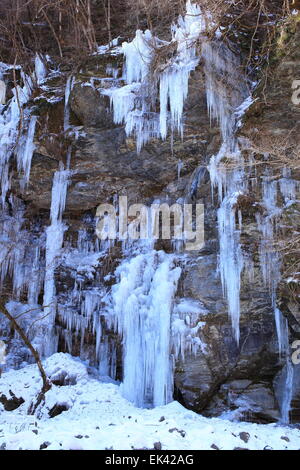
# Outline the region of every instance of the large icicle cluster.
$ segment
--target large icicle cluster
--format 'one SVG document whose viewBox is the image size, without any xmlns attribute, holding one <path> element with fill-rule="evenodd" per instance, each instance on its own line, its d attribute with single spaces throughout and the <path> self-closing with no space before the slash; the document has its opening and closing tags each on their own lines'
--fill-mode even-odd
<svg viewBox="0 0 300 470">
<path fill-rule="evenodd" d="M 12 156 L 16 154 L 18 172 L 22 178 L 20 182 L 22 190 L 26 186 L 29 180 L 33 153 L 35 148 L 33 143 L 37 119 L 37 116 L 32 115 L 32 110 L 26 105 L 31 97 L 35 81 L 38 86 L 44 81 L 47 75 L 47 70 L 40 56 L 37 54 L 35 58 L 35 71 L 32 76 L 26 75 L 20 66 L 3 64 L 5 63 L 0 62 L 0 78 L 2 85 L 2 95 L 0 98 L 0 184 L 2 195 L 2 205 L 4 205 L 7 193 L 10 188 L 9 163 Z M 18 83 L 12 90 L 13 97 L 6 104 L 6 84 L 7 76 L 14 70 L 20 72 L 22 86 Z"/>
<path fill-rule="evenodd" d="M 241 275 L 244 264 L 243 255 L 240 244 L 240 228 L 236 222 L 236 205 L 239 195 L 243 194 L 246 189 L 246 179 L 244 178 L 243 159 L 235 137 L 235 132 L 237 121 L 236 109 L 240 107 L 247 97 L 247 88 L 245 79 L 238 71 L 238 60 L 234 55 L 224 44 L 217 41 L 210 43 L 206 41 L 203 45 L 202 51 L 204 60 L 204 67 L 206 79 L 206 87 L 208 107 L 211 118 L 219 122 L 223 139 L 223 143 L 218 155 L 212 156 L 209 166 L 212 187 L 218 187 L 220 207 L 218 211 L 218 221 L 220 250 L 219 263 L 223 290 L 228 302 L 228 311 L 232 321 L 235 338 L 239 343 L 240 333 L 239 325 L 240 319 L 240 295 Z M 229 160 L 229 168 L 226 164 Z"/>
<path fill-rule="evenodd" d="M 0 287 L 2 288 L 7 276 L 11 277 L 13 288 L 14 299 L 19 300 L 21 296 L 27 293 L 27 300 L 29 304 L 37 305 L 38 297 L 42 286 L 43 274 L 40 268 L 40 251 L 43 244 L 43 235 L 35 237 L 31 236 L 26 230 L 22 229 L 24 221 L 24 206 L 20 200 L 10 195 L 9 202 L 9 207 L 5 207 L 2 213 L 0 224 L 0 241 L 1 245 L 0 256 Z"/>
<path fill-rule="evenodd" d="M 248 107 L 252 102 L 251 98 L 247 98 L 248 94 L 245 78 L 242 74 L 240 61 L 238 56 L 233 53 L 224 42 L 216 40 L 214 41 L 204 41 L 202 44 L 202 54 L 204 62 L 204 68 L 206 83 L 206 91 L 207 103 L 209 114 L 212 120 L 216 120 L 220 125 L 223 141 L 230 151 L 236 146 L 234 135 L 237 125 L 237 118 L 241 116 L 247 108 L 241 104 L 244 102 Z"/>
<path fill-rule="evenodd" d="M 199 55 L 196 49 L 197 40 L 211 25 L 211 18 L 203 15 L 200 6 L 188 0 L 186 6 L 186 15 L 179 18 L 178 23 L 172 26 L 172 39 L 170 43 L 158 39 L 148 30 L 144 32 L 138 30 L 133 41 L 129 43 L 125 42 L 121 48 L 125 57 L 125 62 L 122 80 L 127 84 L 121 88 L 103 90 L 103 94 L 109 95 L 111 100 L 116 124 L 125 123 L 126 135 L 135 137 L 137 141 L 137 151 L 141 150 L 142 146 L 152 138 L 166 138 L 169 128 L 172 133 L 176 131 L 182 134 L 183 130 L 183 115 L 184 103 L 187 97 L 190 73 L 195 69 L 199 62 Z M 153 62 L 164 51 L 169 52 L 175 52 L 163 63 L 158 66 L 157 70 L 153 70 Z M 159 100 L 159 113 L 155 103 Z"/>
<path fill-rule="evenodd" d="M 40 295 L 42 291 L 44 278 L 44 270 L 42 252 L 45 242 L 44 234 L 40 232 L 41 227 L 36 226 L 34 232 L 30 233 L 23 228 L 25 207 L 19 199 L 11 195 L 2 211 L 0 223 L 0 271 L 1 275 L 0 282 L 0 289 L 7 293 L 7 286 L 12 286 L 10 298 L 15 300 L 9 301 L 6 306 L 10 313 L 18 316 L 20 324 L 27 333 L 30 340 L 34 340 L 34 338 L 39 329 L 39 323 L 34 321 L 39 319 L 42 315 L 41 308 L 38 304 Z M 29 358 L 28 350 L 16 335 L 10 342 L 10 348 L 6 363 L 8 367 L 14 367 L 19 366 L 25 358 Z M 0 315 L 1 331 L 5 340 L 10 338 L 10 327 L 4 316 Z"/>
<path fill-rule="evenodd" d="M 184 360 L 186 353 L 196 355 L 200 350 L 204 355 L 206 352 L 206 345 L 200 338 L 199 334 L 206 323 L 198 320 L 201 315 L 207 314 L 206 309 L 198 302 L 194 300 L 182 298 L 175 306 L 172 315 L 172 334 L 171 338 L 172 344 L 172 349 L 175 360 L 180 359 Z"/>
<path fill-rule="evenodd" d="M 174 267 L 174 259 L 172 255 L 168 255 L 163 252 L 152 251 L 145 254 L 141 254 L 121 264 L 116 273 L 120 279 L 119 283 L 112 287 L 112 320 L 123 339 L 123 382 L 122 387 L 123 395 L 138 406 L 162 406 L 172 400 L 173 384 L 173 366 L 171 358 L 171 314 L 173 306 L 173 301 L 181 271 L 179 267 Z"/>
<path fill-rule="evenodd" d="M 24 83 L 23 87 L 18 85 L 12 89 L 13 96 L 6 108 L 4 108 L 4 105 L 0 105 L 0 133 L 0 181 L 2 196 L 2 204 L 4 205 L 7 192 L 10 186 L 9 173 L 9 162 L 14 152 L 20 129 L 19 126 L 22 114 L 22 108 L 28 101 L 30 97 L 32 89 L 32 83 L 31 79 L 22 73 L 23 83 Z M 30 170 L 31 152 L 30 144 L 29 142 L 24 156 L 26 161 L 22 162 L 24 147 L 18 151 L 18 168 L 26 169 L 26 177 Z M 7 66 L 4 64 L 0 63 L 0 71 L 2 74 L 13 68 L 13 66 Z"/>
</svg>

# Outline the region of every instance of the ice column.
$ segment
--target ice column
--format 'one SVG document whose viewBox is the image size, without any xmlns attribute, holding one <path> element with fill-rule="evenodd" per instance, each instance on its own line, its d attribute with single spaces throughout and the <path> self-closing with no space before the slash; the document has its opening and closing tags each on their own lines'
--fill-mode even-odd
<svg viewBox="0 0 300 470">
<path fill-rule="evenodd" d="M 168 255 L 163 252 L 150 251 L 144 254 L 142 253 L 121 264 L 116 273 L 121 280 L 112 288 L 112 309 L 116 327 L 123 340 L 123 377 L 122 392 L 125 397 L 136 405 L 142 407 L 161 406 L 172 400 L 173 384 L 173 373 L 170 349 L 171 312 L 181 270 L 174 266 L 174 259 L 172 255 Z"/>
<path fill-rule="evenodd" d="M 50 214 L 51 224 L 46 230 L 46 261 L 43 304 L 45 316 L 45 323 L 48 334 L 45 343 L 44 354 L 49 355 L 55 352 L 55 338 L 53 328 L 56 312 L 56 300 L 55 296 L 56 292 L 55 283 L 55 270 L 58 256 L 62 248 L 64 233 L 67 227 L 62 221 L 62 216 L 65 208 L 67 191 L 70 175 L 70 170 L 64 170 L 62 166 L 59 171 L 55 172 L 53 180 L 52 190 L 51 209 Z"/>
</svg>

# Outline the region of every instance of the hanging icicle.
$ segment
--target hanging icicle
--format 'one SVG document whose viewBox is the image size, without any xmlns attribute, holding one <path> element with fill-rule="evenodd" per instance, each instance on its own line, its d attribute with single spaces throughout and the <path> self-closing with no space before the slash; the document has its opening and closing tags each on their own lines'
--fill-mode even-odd
<svg viewBox="0 0 300 470">
<path fill-rule="evenodd" d="M 46 230 L 46 261 L 43 305 L 46 318 L 45 323 L 48 333 L 46 340 L 42 345 L 43 354 L 46 356 L 56 352 L 56 338 L 53 329 L 56 312 L 56 303 L 55 272 L 57 260 L 63 245 L 63 241 L 64 233 L 67 227 L 62 221 L 62 216 L 65 208 L 67 192 L 70 176 L 70 170 L 64 170 L 61 165 L 61 169 L 54 174 L 52 190 L 50 217 L 51 224 Z"/>
<path fill-rule="evenodd" d="M 125 62 L 122 80 L 126 81 L 126 85 L 120 88 L 102 90 L 103 94 L 110 96 L 114 117 L 114 123 L 119 124 L 125 123 L 126 135 L 135 137 L 137 141 L 137 152 L 152 138 L 159 138 L 166 139 L 168 130 L 172 133 L 176 130 L 182 137 L 183 131 L 183 116 L 184 104 L 188 94 L 188 86 L 190 74 L 197 66 L 199 62 L 199 55 L 197 51 L 197 42 L 200 36 L 206 32 L 213 24 L 209 15 L 204 16 L 199 5 L 188 0 L 186 7 L 186 16 L 178 18 L 178 23 L 172 26 L 172 41 L 168 43 L 153 36 L 149 30 L 143 32 L 138 30 L 132 42 L 123 44 L 122 49 L 125 58 Z M 162 47 L 175 49 L 175 54 L 166 64 L 162 64 L 162 71 L 156 71 L 154 76 L 151 67 L 156 56 Z M 155 102 L 159 100 L 160 111 L 157 112 Z"/>
</svg>

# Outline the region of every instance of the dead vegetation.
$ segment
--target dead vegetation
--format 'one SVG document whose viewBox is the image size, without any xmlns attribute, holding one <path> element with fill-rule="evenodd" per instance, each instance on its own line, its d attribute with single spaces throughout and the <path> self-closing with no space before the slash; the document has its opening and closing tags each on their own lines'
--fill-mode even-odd
<svg viewBox="0 0 300 470">
<path fill-rule="evenodd" d="M 243 194 L 239 195 L 236 203 L 234 206 L 234 208 L 242 213 L 243 214 L 241 215 L 252 216 L 258 213 L 263 213 L 264 211 L 262 205 L 257 202 L 253 195 L 246 194 Z"/>
<path fill-rule="evenodd" d="M 167 40 L 171 37 L 170 26 L 180 15 L 185 13 L 186 0 L 2 0 L 0 7 L 0 60 L 10 63 L 20 63 L 24 66 L 30 67 L 33 54 L 37 52 L 50 55 L 62 63 L 66 62 L 79 63 L 86 55 L 95 51 L 98 44 L 104 44 L 119 36 L 125 39 L 131 37 L 136 29 L 151 29 L 155 35 Z M 229 1 L 197 0 L 204 14 L 208 11 L 214 19 L 215 27 L 211 32 L 212 36 L 217 27 L 222 26 L 223 35 L 236 43 L 242 48 L 247 65 L 253 70 L 259 61 L 264 61 L 275 38 L 274 26 L 294 7 L 293 0 L 243 0 Z"/>
<path fill-rule="evenodd" d="M 258 132 L 253 132 L 251 135 L 251 149 L 254 153 L 263 157 L 262 161 L 273 169 L 275 175 L 280 173 L 283 167 L 288 167 L 297 173 L 300 169 L 300 150 L 299 129 L 299 125 L 296 124 L 292 129 L 288 130 L 285 135 L 279 135 L 269 134 L 261 130 Z"/>
</svg>

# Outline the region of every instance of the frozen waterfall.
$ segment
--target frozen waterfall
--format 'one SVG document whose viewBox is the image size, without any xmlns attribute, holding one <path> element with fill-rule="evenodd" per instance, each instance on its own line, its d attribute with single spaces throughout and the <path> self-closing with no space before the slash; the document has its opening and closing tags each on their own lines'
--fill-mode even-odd
<svg viewBox="0 0 300 470">
<path fill-rule="evenodd" d="M 141 254 L 123 262 L 116 272 L 120 280 L 112 289 L 112 309 L 113 321 L 123 341 L 123 380 L 122 387 L 123 395 L 138 406 L 161 406 L 172 400 L 173 388 L 173 366 L 171 354 L 171 315 L 173 304 L 181 269 L 174 266 L 174 257 L 161 252 L 152 251 Z"/>
<path fill-rule="evenodd" d="M 240 296 L 241 276 L 244 265 L 243 253 L 240 243 L 240 234 L 241 228 L 238 224 L 236 206 L 239 196 L 243 194 L 246 188 L 243 157 L 238 147 L 235 131 L 237 124 L 236 110 L 247 100 L 247 90 L 246 79 L 238 71 L 238 58 L 220 41 L 209 42 L 205 41 L 202 48 L 206 81 L 206 89 L 208 109 L 211 119 L 215 119 L 220 125 L 223 141 L 219 154 L 211 157 L 209 166 L 212 188 L 217 188 L 219 197 L 218 222 L 220 250 L 219 261 L 223 291 L 228 303 L 228 312 L 231 318 L 235 339 L 239 344 L 240 334 Z M 228 77 L 228 82 L 224 83 L 222 76 Z M 227 166 L 225 162 L 229 162 Z"/>
<path fill-rule="evenodd" d="M 46 262 L 45 271 L 44 294 L 43 303 L 45 318 L 45 323 L 48 333 L 46 340 L 43 345 L 44 356 L 48 356 L 56 351 L 55 342 L 55 337 L 53 328 L 56 312 L 56 304 L 55 271 L 57 259 L 60 254 L 63 243 L 64 233 L 67 227 L 62 220 L 62 216 L 65 208 L 67 191 L 70 175 L 70 170 L 65 170 L 61 165 L 61 169 L 54 174 L 52 192 L 50 216 L 51 224 L 46 230 Z"/>
</svg>

